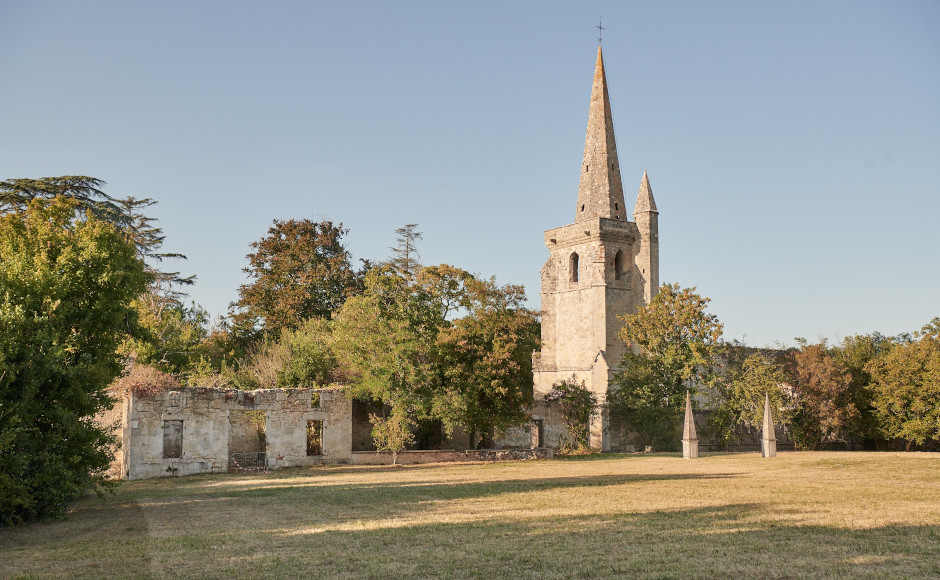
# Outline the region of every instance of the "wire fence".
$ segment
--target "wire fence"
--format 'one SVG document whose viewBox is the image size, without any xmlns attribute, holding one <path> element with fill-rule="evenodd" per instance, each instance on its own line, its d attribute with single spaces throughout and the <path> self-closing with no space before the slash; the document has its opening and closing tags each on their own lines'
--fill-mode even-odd
<svg viewBox="0 0 940 580">
<path fill-rule="evenodd" d="M 236 472 L 248 472 L 255 471 L 264 472 L 268 471 L 266 461 L 266 452 L 234 452 L 230 454 L 229 467 L 229 471 Z"/>
</svg>

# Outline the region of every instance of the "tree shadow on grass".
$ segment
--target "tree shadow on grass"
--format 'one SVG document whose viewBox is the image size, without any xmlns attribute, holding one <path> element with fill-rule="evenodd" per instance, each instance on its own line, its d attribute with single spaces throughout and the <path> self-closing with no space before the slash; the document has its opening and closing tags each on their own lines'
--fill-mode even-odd
<svg viewBox="0 0 940 580">
<path fill-rule="evenodd" d="M 607 487 L 682 480 L 709 480 L 733 477 L 729 474 L 619 474 L 615 475 L 553 477 L 534 479 L 511 479 L 459 482 L 426 479 L 400 482 L 354 482 L 326 483 L 321 481 L 291 484 L 288 480 L 259 480 L 256 487 L 225 487 L 190 490 L 180 489 L 176 497 L 163 494 L 158 498 L 138 497 L 136 501 L 146 509 L 150 520 L 167 525 L 175 521 L 211 522 L 225 513 L 237 527 L 250 520 L 252 525 L 269 529 L 281 529 L 297 526 L 335 527 L 354 522 L 368 522 L 411 517 L 446 502 L 469 500 L 480 500 L 514 502 L 513 496 L 533 498 L 559 490 L 582 490 L 587 494 L 594 494 Z"/>
<path fill-rule="evenodd" d="M 0 530 L 0 576 L 31 574 L 37 577 L 165 576 L 169 577 L 490 578 L 569 578 L 573 577 L 708 578 L 720 577 L 825 578 L 939 577 L 940 569 L 935 553 L 940 537 L 938 526 L 891 525 L 862 529 L 792 523 L 766 503 L 746 503 L 634 513 L 614 507 L 601 513 L 564 514 L 567 502 L 554 506 L 544 501 L 572 502 L 610 487 L 676 480 L 702 480 L 730 477 L 726 475 L 639 474 L 559 477 L 537 480 L 505 480 L 457 483 L 433 481 L 282 486 L 265 489 L 216 489 L 199 497 L 185 496 L 143 508 L 120 503 L 84 502 L 70 521 L 36 525 L 17 530 Z M 527 512 L 529 496 L 503 501 L 498 496 L 556 490 L 575 490 L 575 494 L 536 494 L 542 503 Z M 451 500 L 467 500 L 477 511 L 464 519 Z M 486 512 L 493 505 L 510 512 Z M 649 492 L 650 485 L 637 486 L 637 492 Z M 615 498 L 631 492 L 616 489 Z"/>
<path fill-rule="evenodd" d="M 73 570 L 80 570 L 83 576 L 94 578 L 120 577 L 125 578 L 151 577 L 148 526 L 142 509 L 133 502 L 105 501 L 88 497 L 67 513 L 64 519 L 42 521 L 7 529 L 0 529 L 0 578 L 68 578 L 74 576 Z"/>
<path fill-rule="evenodd" d="M 940 563 L 935 555 L 940 529 L 936 526 L 887 526 L 857 530 L 829 526 L 786 524 L 761 518 L 766 508 L 756 504 L 738 504 L 706 508 L 617 515 L 539 518 L 510 522 L 435 523 L 359 531 L 336 531 L 309 536 L 322 552 L 308 563 L 325 576 L 340 578 L 351 577 L 569 578 L 573 577 L 678 578 L 754 577 L 781 578 L 935 578 L 940 576 Z M 265 562 L 258 562 L 258 572 L 265 572 Z"/>
<path fill-rule="evenodd" d="M 647 482 L 685 480 L 709 480 L 736 477 L 736 474 L 627 474 L 572 476 L 533 478 L 510 478 L 495 480 L 460 482 L 429 479 L 385 482 L 380 481 L 327 483 L 322 482 L 292 483 L 288 480 L 259 480 L 255 486 L 237 488 L 225 487 L 197 492 L 194 497 L 204 496 L 208 499 L 224 499 L 249 500 L 253 498 L 269 498 L 296 499 L 298 495 L 321 505 L 357 505 L 367 510 L 373 504 L 385 514 L 401 511 L 411 511 L 417 502 L 468 499 L 494 496 L 504 494 L 518 494 L 559 489 L 603 487 Z M 380 502 L 373 501 L 378 497 L 382 497 Z"/>
<path fill-rule="evenodd" d="M 269 555 L 247 546 L 243 533 L 250 530 L 260 538 L 269 537 L 270 530 L 286 530 L 300 526 L 342 526 L 357 522 L 387 521 L 411 516 L 441 502 L 489 498 L 546 491 L 583 488 L 587 494 L 598 488 L 668 480 L 721 478 L 729 475 L 629 474 L 454 482 L 429 479 L 401 482 L 326 483 L 316 480 L 289 486 L 289 480 L 258 479 L 264 487 L 234 488 L 193 485 L 176 480 L 154 482 L 152 498 L 138 490 L 133 499 L 119 496 L 106 502 L 89 498 L 80 502 L 66 520 L 50 521 L 0 531 L 0 576 L 75 577 L 76 565 L 84 578 L 113 575 L 115 563 L 122 562 L 122 577 L 147 577 L 151 570 L 177 569 L 186 565 L 181 559 L 227 559 L 224 551 L 240 545 L 243 554 L 233 561 L 252 555 L 251 560 L 267 561 Z M 60 568 L 58 564 L 68 560 L 69 568 Z"/>
</svg>

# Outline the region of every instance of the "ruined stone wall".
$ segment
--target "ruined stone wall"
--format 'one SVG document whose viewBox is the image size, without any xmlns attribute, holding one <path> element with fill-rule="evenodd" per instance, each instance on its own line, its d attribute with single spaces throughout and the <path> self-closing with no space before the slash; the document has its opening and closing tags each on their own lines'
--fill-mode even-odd
<svg viewBox="0 0 940 580">
<path fill-rule="evenodd" d="M 184 388 L 176 391 L 165 391 L 144 397 L 131 395 L 127 398 L 123 440 L 124 458 L 123 473 L 129 479 L 228 471 L 230 451 L 243 451 L 237 447 L 248 447 L 252 437 L 258 435 L 246 427 L 247 411 L 262 412 L 264 417 L 264 449 L 268 468 L 348 462 L 351 456 L 351 404 L 338 389 L 315 390 L 319 395 L 319 405 L 311 406 L 311 389 L 279 389 L 248 391 L 230 389 Z M 312 420 L 322 421 L 322 454 L 307 456 L 307 422 Z M 181 421 L 181 444 L 179 457 L 165 457 L 165 438 L 174 434 L 172 422 Z"/>
<path fill-rule="evenodd" d="M 560 447 L 567 441 L 574 441 L 569 431 L 564 418 L 559 409 L 557 404 L 547 402 L 543 400 L 536 400 L 530 409 L 530 421 L 524 425 L 508 428 L 494 439 L 494 445 L 495 449 L 512 448 L 536 448 L 545 447 L 556 448 Z"/>
</svg>

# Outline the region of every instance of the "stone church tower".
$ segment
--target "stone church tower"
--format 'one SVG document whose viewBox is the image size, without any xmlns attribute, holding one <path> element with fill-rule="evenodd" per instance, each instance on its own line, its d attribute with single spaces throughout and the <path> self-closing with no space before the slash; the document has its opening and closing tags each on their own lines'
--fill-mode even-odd
<svg viewBox="0 0 940 580">
<path fill-rule="evenodd" d="M 657 291 L 659 283 L 658 213 L 648 178 L 644 171 L 633 213 L 634 221 L 629 221 L 625 203 L 602 53 L 598 48 L 574 223 L 544 232 L 545 243 L 551 254 L 541 271 L 542 350 L 533 356 L 534 392 L 537 401 L 549 392 L 555 382 L 574 376 L 603 401 L 606 397 L 608 382 L 618 367 L 626 347 L 617 335 L 623 324 L 618 317 L 648 303 Z M 610 450 L 605 414 L 592 422 L 590 441 L 592 447 Z"/>
</svg>

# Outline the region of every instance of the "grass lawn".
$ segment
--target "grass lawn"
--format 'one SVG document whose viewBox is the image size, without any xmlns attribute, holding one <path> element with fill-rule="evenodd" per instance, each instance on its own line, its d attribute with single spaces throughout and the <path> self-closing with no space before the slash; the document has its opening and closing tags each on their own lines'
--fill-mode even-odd
<svg viewBox="0 0 940 580">
<path fill-rule="evenodd" d="M 782 453 L 775 459 L 761 459 L 758 454 L 714 454 L 693 461 L 665 455 L 607 455 L 545 461 L 432 465 L 393 468 L 345 467 L 283 470 L 265 475 L 198 476 L 122 483 L 116 496 L 101 500 L 91 496 L 79 501 L 66 519 L 0 530 L 0 577 L 46 578 L 162 577 L 497 578 L 637 577 L 940 578 L 940 454 L 862 453 Z"/>
</svg>

